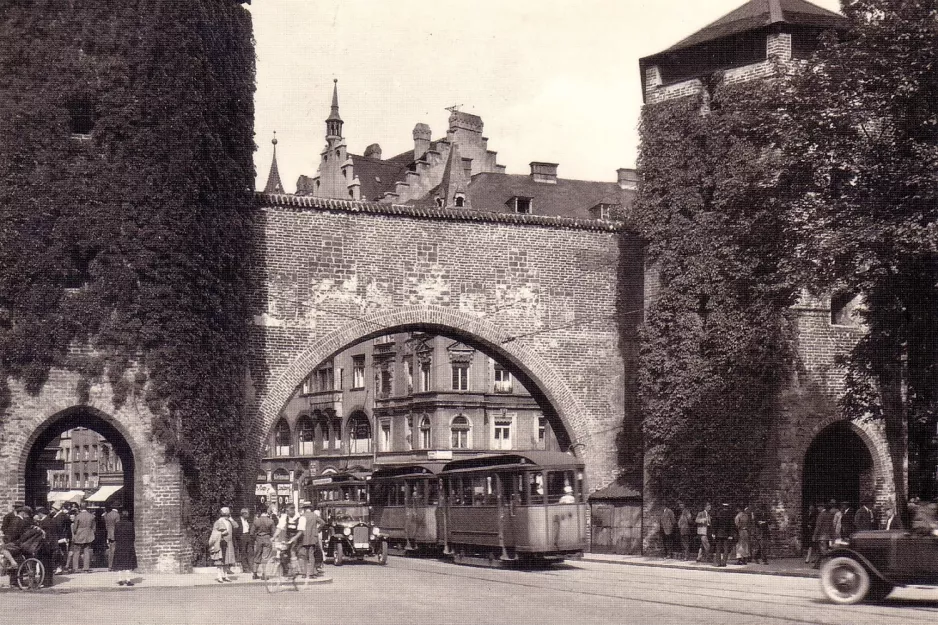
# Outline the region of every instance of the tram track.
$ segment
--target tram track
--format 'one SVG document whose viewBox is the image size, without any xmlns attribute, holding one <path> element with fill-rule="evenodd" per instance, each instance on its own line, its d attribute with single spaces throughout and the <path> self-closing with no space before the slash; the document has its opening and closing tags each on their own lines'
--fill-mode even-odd
<svg viewBox="0 0 938 625">
<path fill-rule="evenodd" d="M 687 575 L 675 574 L 659 575 L 654 579 L 611 570 L 593 573 L 586 567 L 575 565 L 563 571 L 518 571 L 507 569 L 479 569 L 456 566 L 429 560 L 403 560 L 398 566 L 432 575 L 502 584 L 524 588 L 538 589 L 601 600 L 636 602 L 655 606 L 699 610 L 711 613 L 757 618 L 759 622 L 773 622 L 823 624 L 852 622 L 851 615 L 882 623 L 934 623 L 938 609 L 929 607 L 903 604 L 901 612 L 881 605 L 840 606 L 824 603 L 805 603 L 813 600 L 801 593 L 786 591 L 779 595 L 777 591 L 759 587 L 735 588 L 696 575 L 697 579 L 688 579 Z M 791 613 L 781 616 L 770 611 L 788 608 Z"/>
</svg>

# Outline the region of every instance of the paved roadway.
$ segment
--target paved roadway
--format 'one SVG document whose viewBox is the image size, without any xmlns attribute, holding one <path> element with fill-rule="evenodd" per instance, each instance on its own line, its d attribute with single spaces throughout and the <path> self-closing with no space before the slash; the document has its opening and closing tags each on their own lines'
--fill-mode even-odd
<svg viewBox="0 0 938 625">
<path fill-rule="evenodd" d="M 335 582 L 302 591 L 268 595 L 263 586 L 252 585 L 181 588 L 147 588 L 146 578 L 132 589 L 30 594 L 5 590 L 0 597 L 0 623 L 13 625 L 37 623 L 211 625 L 228 622 L 272 625 L 297 623 L 339 625 L 483 623 L 538 624 L 566 623 L 653 624 L 757 624 L 796 623 L 911 625 L 938 623 L 938 589 L 902 588 L 882 604 L 840 607 L 824 602 L 816 579 L 582 562 L 540 571 L 494 570 L 457 566 L 436 561 L 392 558 L 388 566 L 353 564 L 339 568 L 326 566 Z"/>
</svg>

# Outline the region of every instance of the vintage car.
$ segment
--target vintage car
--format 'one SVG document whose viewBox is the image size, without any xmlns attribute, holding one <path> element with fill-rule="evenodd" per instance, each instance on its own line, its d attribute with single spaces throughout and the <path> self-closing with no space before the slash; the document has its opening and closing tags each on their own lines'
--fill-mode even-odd
<svg viewBox="0 0 938 625">
<path fill-rule="evenodd" d="M 323 547 L 326 557 L 331 559 L 334 565 L 341 566 L 347 558 L 355 558 L 360 560 L 367 556 L 373 556 L 377 557 L 379 564 L 386 565 L 388 557 L 388 544 L 387 537 L 382 534 L 379 528 L 361 518 L 339 514 L 327 522 L 323 534 Z"/>
<path fill-rule="evenodd" d="M 366 476 L 358 473 L 341 473 L 316 477 L 308 481 L 305 487 L 308 500 L 321 512 L 324 523 L 321 531 L 322 545 L 325 557 L 331 560 L 337 566 L 341 566 L 345 560 L 351 558 L 362 559 L 366 556 L 376 556 L 380 564 L 386 564 L 388 553 L 387 537 L 370 520 L 370 510 L 368 501 Z"/>
<path fill-rule="evenodd" d="M 896 586 L 911 585 L 938 585 L 938 535 L 924 531 L 893 530 L 856 531 L 849 540 L 838 541 L 828 554 L 821 568 L 820 579 L 822 590 L 829 600 L 839 604 L 853 604 L 864 600 L 877 601 L 886 597 Z"/>
</svg>

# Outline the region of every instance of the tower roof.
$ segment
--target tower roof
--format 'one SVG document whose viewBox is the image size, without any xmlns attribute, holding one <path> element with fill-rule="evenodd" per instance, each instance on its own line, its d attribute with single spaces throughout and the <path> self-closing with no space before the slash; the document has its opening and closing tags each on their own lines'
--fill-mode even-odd
<svg viewBox="0 0 938 625">
<path fill-rule="evenodd" d="M 778 24 L 786 24 L 811 27 L 830 28 L 844 27 L 847 19 L 841 15 L 818 6 L 804 0 L 751 0 L 664 51 L 670 52 L 712 41 L 725 37 Z"/>
<path fill-rule="evenodd" d="M 331 111 L 329 116 L 326 121 L 337 121 L 342 122 L 341 118 L 339 114 L 339 109 L 337 91 L 337 79 L 334 79 L 334 88 L 331 107 Z"/>
<path fill-rule="evenodd" d="M 284 190 L 279 173 L 276 155 L 276 148 L 278 141 L 276 138 L 276 132 L 274 132 L 274 136 L 271 142 L 273 146 L 273 155 L 270 169 L 266 185 L 264 189 L 264 193 L 284 193 Z"/>
</svg>

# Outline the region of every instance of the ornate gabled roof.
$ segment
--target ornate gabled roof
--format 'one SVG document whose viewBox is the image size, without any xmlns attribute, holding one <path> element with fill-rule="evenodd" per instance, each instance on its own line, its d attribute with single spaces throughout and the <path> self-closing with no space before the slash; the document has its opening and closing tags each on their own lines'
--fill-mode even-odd
<svg viewBox="0 0 938 625">
<path fill-rule="evenodd" d="M 837 28 L 846 26 L 846 17 L 803 0 L 750 0 L 750 1 L 667 49 L 665 52 L 671 52 L 734 35 L 778 24 L 788 24 L 801 26 L 825 28 Z"/>
<path fill-rule="evenodd" d="M 276 147 L 278 142 L 276 138 L 276 132 L 274 132 L 274 136 L 271 142 L 273 145 L 273 155 L 270 169 L 266 185 L 264 189 L 264 193 L 284 193 L 283 185 L 279 173 L 276 155 Z"/>
</svg>

